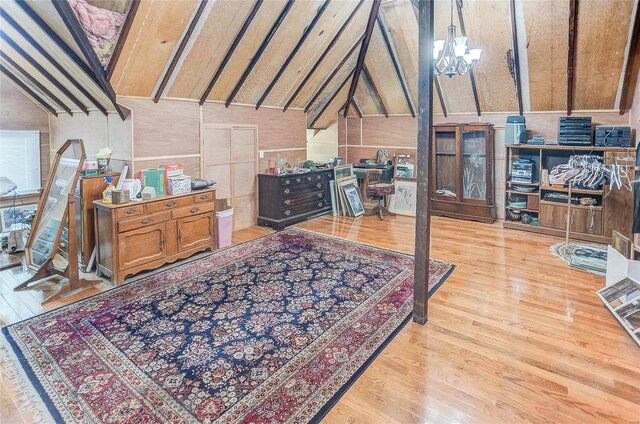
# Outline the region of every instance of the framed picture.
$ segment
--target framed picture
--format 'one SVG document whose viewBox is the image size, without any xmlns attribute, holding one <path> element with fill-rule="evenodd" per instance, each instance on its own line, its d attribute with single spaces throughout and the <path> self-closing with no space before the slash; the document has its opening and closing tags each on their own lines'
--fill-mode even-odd
<svg viewBox="0 0 640 424">
<path fill-rule="evenodd" d="M 394 158 L 395 178 L 400 179 L 416 179 L 416 170 L 415 166 L 416 156 L 414 153 L 397 153 Z"/>
<path fill-rule="evenodd" d="M 0 210 L 0 230 L 3 232 L 7 232 L 13 229 L 21 229 L 25 227 L 24 222 L 27 218 L 34 214 L 37 208 L 36 204 L 31 205 L 19 205 L 6 208 Z"/>
<path fill-rule="evenodd" d="M 390 211 L 397 214 L 403 215 L 416 216 L 417 184 L 415 181 L 408 181 L 401 180 L 395 182 L 395 193 L 390 196 L 389 212 Z"/>
<path fill-rule="evenodd" d="M 336 182 L 343 178 L 350 177 L 354 175 L 353 168 L 351 164 L 346 165 L 338 166 L 334 167 L 334 174 L 335 180 Z"/>
<path fill-rule="evenodd" d="M 347 185 L 352 185 L 358 187 L 357 177 L 354 175 L 338 179 L 336 183 L 337 196 L 339 207 L 339 215 L 346 216 L 350 216 L 351 212 L 348 206 L 345 194 L 344 189 Z"/>
<path fill-rule="evenodd" d="M 345 196 L 347 205 L 350 213 L 353 217 L 358 217 L 364 214 L 365 210 L 360 195 L 358 188 L 353 184 L 347 184 L 342 188 Z"/>
</svg>

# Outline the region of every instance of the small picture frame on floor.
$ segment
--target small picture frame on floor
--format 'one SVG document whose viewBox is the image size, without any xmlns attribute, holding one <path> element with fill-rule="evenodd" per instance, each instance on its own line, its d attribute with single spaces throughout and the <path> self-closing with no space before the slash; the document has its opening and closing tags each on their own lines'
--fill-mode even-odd
<svg viewBox="0 0 640 424">
<path fill-rule="evenodd" d="M 350 215 L 354 217 L 358 217 L 364 215 L 365 211 L 359 191 L 357 187 L 353 184 L 349 184 L 343 187 L 343 188 Z"/>
<path fill-rule="evenodd" d="M 390 196 L 389 207 L 389 211 L 401 215 L 416 216 L 416 207 L 417 185 L 416 181 L 404 180 L 396 180 L 395 183 L 396 188 L 395 193 Z"/>
</svg>

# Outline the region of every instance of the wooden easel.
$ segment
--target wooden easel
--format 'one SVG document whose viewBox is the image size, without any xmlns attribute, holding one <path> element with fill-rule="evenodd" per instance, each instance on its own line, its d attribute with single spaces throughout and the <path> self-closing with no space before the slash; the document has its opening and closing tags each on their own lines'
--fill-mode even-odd
<svg viewBox="0 0 640 424">
<path fill-rule="evenodd" d="M 75 210 L 75 194 L 72 192 L 68 194 L 68 204 L 65 212 L 68 232 L 68 264 L 64 271 L 59 270 L 52 265 L 54 255 L 48 259 L 37 269 L 35 274 L 28 280 L 14 288 L 14 291 L 18 291 L 30 289 L 47 282 L 54 277 L 59 276 L 64 278 L 60 283 L 60 289 L 50 296 L 41 302 L 43 304 L 72 292 L 79 291 L 101 282 L 101 280 L 92 280 L 81 278 L 79 273 L 78 258 L 77 232 Z"/>
</svg>

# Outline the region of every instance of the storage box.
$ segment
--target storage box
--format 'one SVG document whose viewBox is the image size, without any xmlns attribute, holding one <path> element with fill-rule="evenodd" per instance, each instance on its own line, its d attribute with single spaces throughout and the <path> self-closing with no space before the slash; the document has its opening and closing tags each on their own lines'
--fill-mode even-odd
<svg viewBox="0 0 640 424">
<path fill-rule="evenodd" d="M 139 171 L 139 178 L 141 182 L 143 187 L 153 187 L 155 191 L 155 196 L 162 196 L 166 194 L 165 175 L 165 169 L 150 169 L 152 168 Z"/>
<path fill-rule="evenodd" d="M 181 175 L 177 175 L 168 177 L 167 182 L 167 194 L 173 195 L 191 192 L 191 180 L 190 176 Z"/>
<path fill-rule="evenodd" d="M 168 193 L 168 181 L 169 177 L 175 176 L 179 176 L 184 174 L 183 164 L 179 163 L 174 163 L 170 164 L 165 164 L 159 168 L 164 170 L 165 188 L 167 188 L 167 195 Z"/>
</svg>

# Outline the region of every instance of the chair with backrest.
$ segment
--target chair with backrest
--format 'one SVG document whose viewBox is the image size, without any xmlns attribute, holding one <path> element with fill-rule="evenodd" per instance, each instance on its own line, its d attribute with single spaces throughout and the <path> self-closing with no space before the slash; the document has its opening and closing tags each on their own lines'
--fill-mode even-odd
<svg viewBox="0 0 640 424">
<path fill-rule="evenodd" d="M 395 193 L 395 184 L 381 181 L 382 171 L 378 169 L 368 169 L 365 180 L 365 191 L 368 198 L 378 201 L 377 205 L 365 215 L 369 216 L 377 214 L 382 221 L 385 215 L 391 216 L 395 216 L 395 214 L 390 212 L 387 208 L 387 196 Z"/>
</svg>

